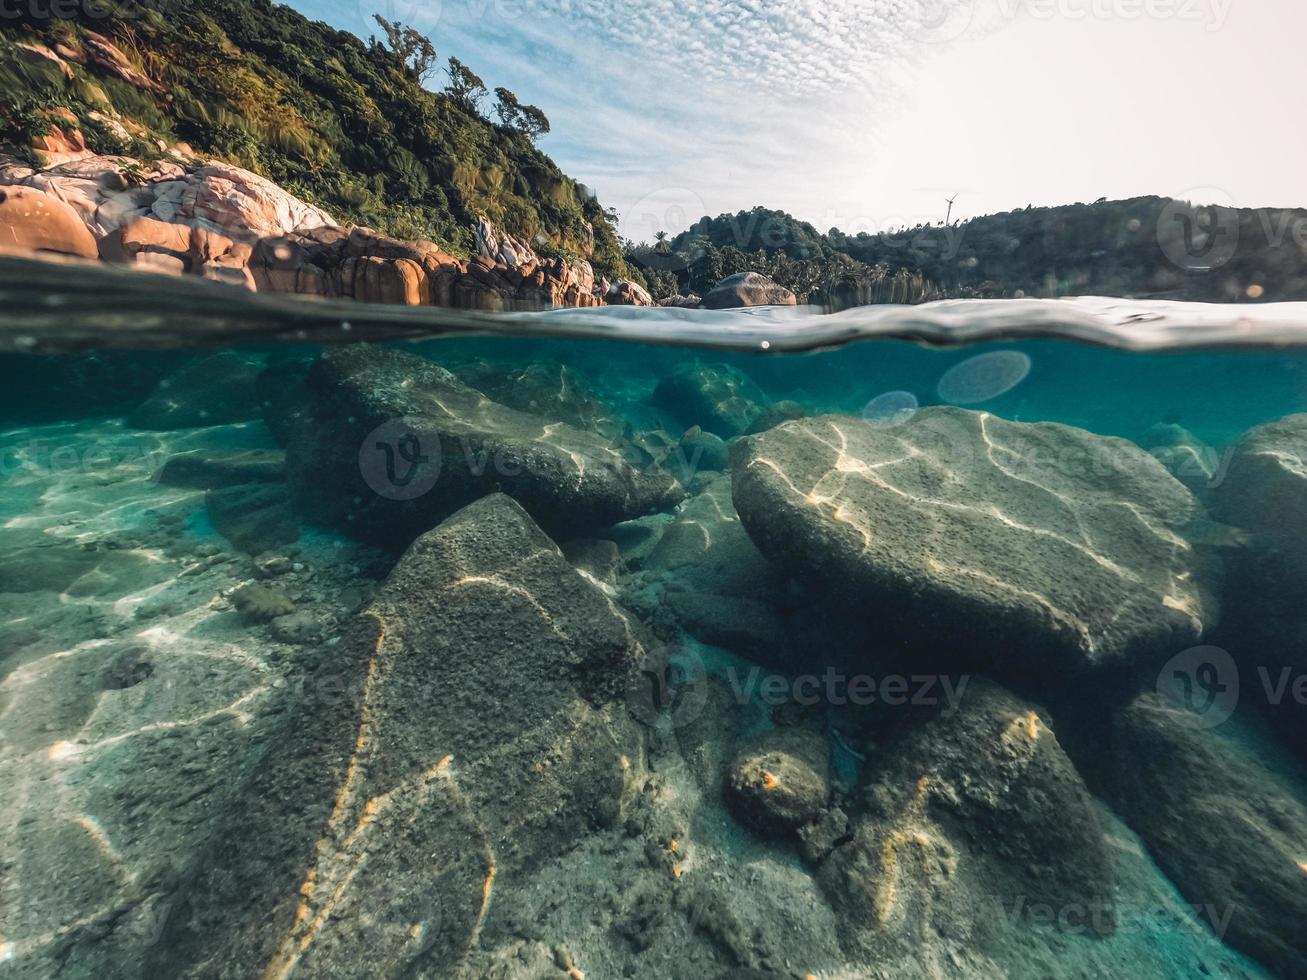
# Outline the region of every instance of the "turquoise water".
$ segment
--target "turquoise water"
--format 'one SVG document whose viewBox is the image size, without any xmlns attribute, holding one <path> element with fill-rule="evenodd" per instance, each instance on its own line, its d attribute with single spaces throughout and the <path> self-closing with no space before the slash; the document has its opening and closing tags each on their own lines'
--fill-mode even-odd
<svg viewBox="0 0 1307 980">
<path fill-rule="evenodd" d="M 60 347 L 16 317 L 0 368 L 0 866 L 0 977 L 1307 977 L 1307 786 L 1303 773 L 1307 414 L 1307 348 L 1283 344 L 1284 317 L 1266 343 L 1137 351 L 1052 338 L 1000 340 L 991 307 L 974 307 L 991 340 L 947 348 L 885 337 L 804 353 L 777 353 L 830 326 L 814 315 L 783 327 L 725 318 L 738 350 L 668 341 L 713 338 L 710 319 L 624 315 L 640 339 L 578 339 L 599 320 L 526 317 L 486 335 L 334 346 L 249 339 L 194 351 L 152 335 L 146 352 L 82 334 Z"/>
</svg>

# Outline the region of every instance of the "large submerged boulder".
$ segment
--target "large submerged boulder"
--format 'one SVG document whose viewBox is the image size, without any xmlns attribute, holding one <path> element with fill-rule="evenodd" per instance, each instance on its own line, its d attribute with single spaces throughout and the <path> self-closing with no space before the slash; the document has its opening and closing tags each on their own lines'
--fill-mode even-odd
<svg viewBox="0 0 1307 980">
<path fill-rule="evenodd" d="M 1154 458 L 1132 444 L 1054 423 L 1024 424 L 959 409 L 933 407 L 895 428 L 841 415 L 790 421 L 737 444 L 733 464 L 733 500 L 744 526 L 764 555 L 863 613 L 881 635 L 911 646 L 919 656 L 1060 682 L 1084 669 L 1128 664 L 1143 655 L 1181 649 L 1195 642 L 1216 616 L 1210 559 L 1198 553 L 1179 533 L 1200 514 L 1198 503 Z"/>
<path fill-rule="evenodd" d="M 303 428 L 302 438 L 288 446 L 288 466 L 298 502 L 312 520 L 341 526 L 357 536 L 391 546 L 402 546 L 462 506 L 499 490 L 516 499 L 543 526 L 568 538 L 672 506 L 683 496 L 679 485 L 667 472 L 650 465 L 633 466 L 618 448 L 599 435 L 508 408 L 460 382 L 454 375 L 421 356 L 386 348 L 361 345 L 327 351 L 311 367 L 306 385 L 312 402 L 313 424 Z"/>
<path fill-rule="evenodd" d="M 917 953 L 944 936 L 983 951 L 1004 918 L 1020 919 L 1052 909 L 1078 929 L 1105 935 L 1115 931 L 1114 876 L 1102 818 L 1090 793 L 1052 731 L 1048 718 L 1038 709 L 995 684 L 973 678 L 954 708 L 910 727 L 875 756 L 853 815 L 849 839 L 835 848 L 818 870 L 824 889 L 845 924 L 848 946 L 896 958 Z"/>
<path fill-rule="evenodd" d="M 193 451 L 170 456 L 155 475 L 157 482 L 167 486 L 194 488 L 207 490 L 253 483 L 279 483 L 285 479 L 285 454 L 276 450 L 249 450 L 227 451 L 214 450 L 205 452 Z"/>
<path fill-rule="evenodd" d="M 653 402 L 686 427 L 697 425 L 703 430 L 727 439 L 740 435 L 763 413 L 767 398 L 756 383 L 744 372 L 729 365 L 693 363 L 678 366 L 660 381 L 653 394 Z"/>
<path fill-rule="evenodd" d="M 297 541 L 300 533 L 286 488 L 280 483 L 256 482 L 223 486 L 208 490 L 205 497 L 206 512 L 214 528 L 240 550 L 254 554 Z"/>
<path fill-rule="evenodd" d="M 1247 679 L 1266 677 L 1270 690 L 1299 683 L 1307 670 L 1307 542 L 1307 414 L 1294 414 L 1259 426 L 1249 431 L 1229 455 L 1225 468 L 1214 481 L 1210 500 L 1215 516 L 1242 536 L 1242 547 L 1230 549 L 1226 561 L 1228 570 L 1225 603 L 1229 615 L 1218 641 L 1245 667 Z M 1302 696 L 1274 696 L 1265 698 L 1265 705 L 1293 748 L 1307 756 L 1307 703 Z"/>
<path fill-rule="evenodd" d="M 603 398 L 589 378 L 576 368 L 558 361 L 537 360 L 525 365 L 508 365 L 477 361 L 459 368 L 455 372 L 461 380 L 495 401 L 517 410 L 582 429 L 593 431 L 609 439 L 617 440 L 625 436 L 628 425 Z"/>
<path fill-rule="evenodd" d="M 1307 414 L 1294 414 L 1259 426 L 1248 432 L 1231 453 L 1225 471 L 1212 490 L 1212 508 L 1218 519 L 1259 536 L 1257 558 L 1243 569 L 1251 589 L 1274 588 L 1284 601 L 1299 603 L 1307 596 Z"/>
<path fill-rule="evenodd" d="M 722 279 L 702 300 L 703 307 L 710 309 L 726 309 L 776 305 L 796 305 L 796 298 L 793 292 L 761 274 L 754 272 L 743 272 Z"/>
<path fill-rule="evenodd" d="M 512 888 L 519 875 L 575 846 L 588 830 L 617 822 L 642 762 L 641 736 L 621 697 L 643 652 L 630 624 L 596 587 L 568 565 L 559 551 L 512 499 L 498 494 L 479 500 L 412 544 L 378 595 L 307 680 L 283 731 L 257 766 L 205 860 L 177 895 L 149 975 L 210 978 L 459 976 L 498 888 Z"/>
<path fill-rule="evenodd" d="M 784 617 L 785 573 L 762 556 L 741 525 L 731 503 L 730 477 L 719 475 L 682 504 L 642 564 L 639 573 L 626 580 L 626 599 L 629 606 L 640 608 L 647 602 L 661 608 L 660 617 L 669 619 L 702 642 L 738 652 L 764 663 L 783 662 L 788 652 L 788 625 Z"/>
<path fill-rule="evenodd" d="M 1256 959 L 1280 976 L 1307 976 L 1307 798 L 1307 783 L 1300 768 L 1253 728 L 1235 719 L 1215 727 L 1203 725 L 1202 717 L 1147 693 L 1119 712 L 1111 728 L 1109 773 L 1118 809 L 1146 843 L 1160 866 L 1192 906 L 1212 910 L 1214 920 L 1223 924 L 1225 941 Z"/>
</svg>

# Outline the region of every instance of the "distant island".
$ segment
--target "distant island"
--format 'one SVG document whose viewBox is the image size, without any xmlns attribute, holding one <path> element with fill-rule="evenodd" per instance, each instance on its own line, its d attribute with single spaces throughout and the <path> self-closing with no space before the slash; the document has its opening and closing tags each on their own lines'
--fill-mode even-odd
<svg viewBox="0 0 1307 980">
<path fill-rule="evenodd" d="M 826 230 L 767 207 L 701 219 L 682 233 L 636 243 L 618 237 L 618 216 L 536 147 L 551 125 L 545 111 L 486 81 L 456 55 L 441 59 L 431 41 L 409 27 L 377 17 L 379 36 L 366 41 L 264 0 L 176 0 L 164 12 L 140 3 L 63 18 L 23 18 L 0 22 L 0 184 L 12 189 L 0 204 L 0 247 L 61 252 L 231 281 L 256 289 L 494 310 L 612 304 L 697 306 L 728 278 L 754 273 L 774 283 L 752 290 L 727 287 L 734 299 L 822 304 L 835 309 L 861 304 L 977 297 L 1101 295 L 1236 302 L 1307 299 L 1307 210 L 1217 208 L 1159 197 L 1042 207 L 874 234 Z"/>
</svg>

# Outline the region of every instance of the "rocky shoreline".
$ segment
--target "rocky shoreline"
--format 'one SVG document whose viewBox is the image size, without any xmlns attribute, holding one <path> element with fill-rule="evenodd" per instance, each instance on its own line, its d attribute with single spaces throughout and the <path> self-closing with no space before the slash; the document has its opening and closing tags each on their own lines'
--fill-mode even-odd
<svg viewBox="0 0 1307 980">
<path fill-rule="evenodd" d="M 475 231 L 477 255 L 458 259 L 428 241 L 401 241 L 362 227 L 342 228 L 331 216 L 245 169 L 217 161 L 163 160 L 150 164 L 124 157 L 98 156 L 76 149 L 52 156 L 53 164 L 39 171 L 13 158 L 0 159 L 0 253 L 49 253 L 103 261 L 174 275 L 193 275 L 259 292 L 354 300 L 358 302 L 433 306 L 494 312 L 612 305 L 655 306 L 645 288 L 628 280 L 611 281 L 595 275 L 589 261 L 539 257 L 533 247 L 481 218 Z"/>
</svg>

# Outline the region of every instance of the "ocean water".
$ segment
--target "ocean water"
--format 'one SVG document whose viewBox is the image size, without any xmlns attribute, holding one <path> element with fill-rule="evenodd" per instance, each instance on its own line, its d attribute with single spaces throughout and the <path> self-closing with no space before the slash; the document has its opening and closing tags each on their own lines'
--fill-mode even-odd
<svg viewBox="0 0 1307 980">
<path fill-rule="evenodd" d="M 490 317 L 295 305 L 89 269 L 76 283 L 37 264 L 4 263 L 0 290 L 0 977 L 1307 977 L 1307 724 L 1307 309 L 1102 300 L 965 302 L 845 311 L 587 311 Z"/>
</svg>

